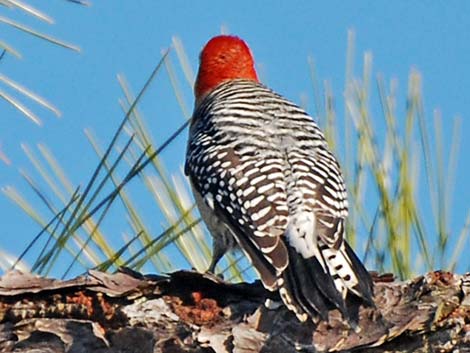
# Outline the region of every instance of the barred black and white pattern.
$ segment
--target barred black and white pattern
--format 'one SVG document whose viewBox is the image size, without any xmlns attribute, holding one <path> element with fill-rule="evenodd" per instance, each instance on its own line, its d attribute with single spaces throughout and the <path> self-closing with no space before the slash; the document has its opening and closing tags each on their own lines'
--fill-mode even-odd
<svg viewBox="0 0 470 353">
<path fill-rule="evenodd" d="M 214 270 L 216 263 L 225 252 L 237 245 L 245 252 L 257 270 L 265 287 L 270 290 L 278 290 L 285 304 L 303 321 L 309 317 L 326 319 L 328 310 L 335 307 L 348 317 L 345 300 L 350 292 L 372 306 L 372 283 L 369 275 L 343 238 L 345 222 L 348 212 L 347 194 L 339 165 L 329 149 L 322 132 L 310 116 L 296 105 L 255 81 L 239 79 L 222 83 L 204 98 L 195 109 L 190 130 L 185 170 L 190 179 L 198 206 L 203 218 L 214 238 L 214 254 L 210 270 Z"/>
</svg>

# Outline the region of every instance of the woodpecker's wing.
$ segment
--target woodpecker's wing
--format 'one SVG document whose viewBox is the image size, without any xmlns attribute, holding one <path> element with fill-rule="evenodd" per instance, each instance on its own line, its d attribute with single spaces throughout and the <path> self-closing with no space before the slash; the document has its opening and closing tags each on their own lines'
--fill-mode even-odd
<svg viewBox="0 0 470 353">
<path fill-rule="evenodd" d="M 196 141 L 203 140 L 216 146 L 216 142 L 202 130 L 199 135 L 195 135 L 188 147 L 188 156 L 184 171 L 189 176 L 193 187 L 212 210 L 214 215 L 224 222 L 258 271 L 264 285 L 271 290 L 277 289 L 276 281 L 280 272 L 284 270 L 288 264 L 288 255 L 285 246 L 280 237 L 285 227 L 287 212 L 276 214 L 275 203 L 270 202 L 268 198 L 256 191 L 263 188 L 265 178 L 258 183 L 246 177 L 246 173 L 253 167 L 253 161 L 243 162 L 231 147 L 206 148 Z"/>
</svg>

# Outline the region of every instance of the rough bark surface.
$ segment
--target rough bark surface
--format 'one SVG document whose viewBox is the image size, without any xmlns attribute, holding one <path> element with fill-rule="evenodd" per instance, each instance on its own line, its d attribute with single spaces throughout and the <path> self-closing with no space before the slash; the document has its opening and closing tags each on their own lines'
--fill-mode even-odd
<svg viewBox="0 0 470 353">
<path fill-rule="evenodd" d="M 166 276 L 144 276 L 129 270 L 122 270 L 114 275 L 92 271 L 86 276 L 67 281 L 41 278 L 15 271 L 6 274 L 0 278 L 0 352 L 75 352 L 144 352 L 234 352 L 238 353 L 275 352 L 289 353 L 298 351 L 313 352 L 470 352 L 470 274 L 460 275 L 438 271 L 404 282 L 395 282 L 390 275 L 375 276 L 375 297 L 377 308 L 361 308 L 358 330 L 351 330 L 336 310 L 331 312 L 328 323 L 301 323 L 281 305 L 267 310 L 263 304 L 268 296 L 275 302 L 277 298 L 263 288 L 260 283 L 229 284 L 214 276 L 187 271 L 179 271 Z"/>
</svg>

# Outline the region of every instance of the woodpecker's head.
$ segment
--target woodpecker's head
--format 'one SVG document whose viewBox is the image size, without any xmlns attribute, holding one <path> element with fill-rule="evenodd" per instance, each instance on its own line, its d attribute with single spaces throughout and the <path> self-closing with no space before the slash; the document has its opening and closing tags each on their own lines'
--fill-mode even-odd
<svg viewBox="0 0 470 353">
<path fill-rule="evenodd" d="M 255 70 L 253 57 L 249 48 L 243 40 L 235 36 L 223 35 L 212 38 L 205 46 L 200 55 L 200 64 L 195 86 L 195 92 L 196 102 L 199 102 L 207 94 L 220 84 L 228 80 L 237 79 L 246 79 L 258 81 L 257 75 Z"/>
</svg>

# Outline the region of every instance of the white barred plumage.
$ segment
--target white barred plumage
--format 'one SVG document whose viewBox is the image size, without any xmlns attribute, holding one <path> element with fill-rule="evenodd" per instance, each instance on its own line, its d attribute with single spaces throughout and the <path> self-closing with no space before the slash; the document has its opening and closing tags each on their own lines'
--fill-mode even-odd
<svg viewBox="0 0 470 353">
<path fill-rule="evenodd" d="M 339 165 L 328 147 L 322 132 L 312 118 L 302 109 L 258 82 L 249 50 L 244 42 L 234 36 L 220 36 L 212 39 L 201 53 L 201 63 L 196 84 L 196 104 L 190 128 L 185 170 L 190 179 L 195 197 L 202 216 L 214 239 L 213 260 L 209 269 L 213 272 L 218 261 L 227 250 L 240 246 L 253 264 L 266 288 L 273 291 L 278 290 L 283 301 L 300 319 L 327 319 L 328 310 L 336 306 L 350 321 L 352 315 L 348 309 L 347 301 L 350 295 L 357 297 L 366 305 L 372 305 L 372 282 L 368 273 L 344 240 L 345 220 L 348 214 L 347 194 Z"/>
</svg>

